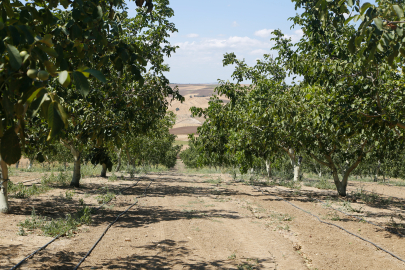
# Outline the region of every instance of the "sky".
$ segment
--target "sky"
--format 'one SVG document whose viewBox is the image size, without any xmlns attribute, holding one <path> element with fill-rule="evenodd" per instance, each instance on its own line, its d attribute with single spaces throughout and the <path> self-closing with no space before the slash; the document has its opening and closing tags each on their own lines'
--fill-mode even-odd
<svg viewBox="0 0 405 270">
<path fill-rule="evenodd" d="M 173 83 L 195 83 L 215 83 L 218 79 L 225 80 L 231 80 L 231 75 L 233 71 L 233 66 L 223 67 L 222 60 L 225 53 L 234 52 L 238 59 L 245 59 L 248 65 L 253 65 L 266 53 L 275 54 L 269 50 L 275 44 L 270 40 L 273 29 L 279 29 L 294 41 L 298 41 L 302 35 L 302 29 L 290 29 L 293 23 L 287 19 L 294 16 L 300 11 L 295 11 L 294 4 L 289 0 L 257 0 L 253 1 L 241 0 L 171 0 L 170 5 L 176 15 L 170 19 L 179 31 L 171 36 L 169 40 L 172 45 L 176 45 L 180 47 L 167 61 L 171 69 L 165 76 Z M 130 10 L 135 10 L 134 3 L 129 3 Z"/>
</svg>

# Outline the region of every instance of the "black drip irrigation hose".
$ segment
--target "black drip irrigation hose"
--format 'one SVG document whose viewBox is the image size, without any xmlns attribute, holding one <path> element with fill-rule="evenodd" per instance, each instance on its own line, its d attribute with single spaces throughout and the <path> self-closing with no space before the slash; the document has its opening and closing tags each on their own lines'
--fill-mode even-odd
<svg viewBox="0 0 405 270">
<path fill-rule="evenodd" d="M 396 234 L 397 235 L 401 237 L 405 237 L 404 235 L 399 232 L 392 231 L 382 226 L 372 222 L 360 217 L 347 213 L 339 209 L 335 208 L 331 206 L 327 206 L 325 202 L 319 199 L 306 196 L 307 197 L 311 199 L 315 200 L 321 203 L 330 208 L 343 214 L 357 219 L 361 221 L 366 222 L 372 225 L 380 228 L 390 233 Z M 282 190 L 276 187 L 275 188 L 281 191 Z M 288 191 L 291 192 L 293 191 Z M 343 199 L 342 201 L 344 201 Z"/>
<path fill-rule="evenodd" d="M 10 269 L 11 270 L 17 269 L 18 268 L 27 260 L 33 256 L 38 252 L 44 249 L 50 244 L 60 237 L 63 234 L 60 234 L 54 238 L 43 246 L 36 250 L 32 253 L 19 262 L 19 263 Z"/>
<path fill-rule="evenodd" d="M 358 238 L 362 240 L 371 244 L 377 248 L 383 251 L 401 261 L 405 263 L 405 260 L 401 258 L 389 251 L 384 249 L 376 244 L 364 238 L 349 231 L 338 225 L 332 223 L 326 222 L 320 219 L 319 217 L 312 213 L 303 209 L 288 201 L 281 197 L 272 194 L 271 196 L 273 196 L 281 200 L 306 213 L 311 215 L 316 218 L 319 222 L 332 226 L 334 226 Z M 251 186 L 255 189 L 259 191 L 264 195 L 264 193 L 261 189 L 254 187 L 256 186 Z"/>
<path fill-rule="evenodd" d="M 119 214 L 115 220 L 109 224 L 102 234 L 96 242 L 90 249 L 87 253 L 76 266 L 73 270 L 77 270 L 84 261 L 91 253 L 98 244 L 102 239 L 105 235 L 111 226 L 118 221 L 118 219 L 128 211 L 134 206 L 138 203 L 138 199 L 142 197 L 146 196 L 146 192 L 152 183 L 151 181 L 148 186 L 145 189 L 142 195 L 135 198 L 135 202 L 126 209 L 126 210 Z"/>
<path fill-rule="evenodd" d="M 20 261 L 20 262 L 10 269 L 10 270 L 14 270 L 20 267 L 25 261 L 29 259 L 33 256 L 40 251 L 44 249 L 50 244 L 56 240 L 64 234 L 65 233 L 62 233 L 58 235 L 50 241 L 33 252 Z M 126 190 L 135 186 L 140 182 L 138 180 L 136 183 L 130 186 L 120 190 L 115 196 L 106 202 L 105 201 L 102 205 L 95 209 L 95 210 L 99 210 L 101 207 L 110 202 L 114 199 L 121 193 Z"/>
</svg>

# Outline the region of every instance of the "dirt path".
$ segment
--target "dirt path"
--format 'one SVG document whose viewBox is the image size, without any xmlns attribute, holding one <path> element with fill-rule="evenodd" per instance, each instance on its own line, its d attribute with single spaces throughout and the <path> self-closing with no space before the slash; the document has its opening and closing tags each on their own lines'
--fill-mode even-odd
<svg viewBox="0 0 405 270">
<path fill-rule="evenodd" d="M 62 238 L 26 262 L 20 269 L 73 269 L 117 215 L 129 207 L 152 181 L 146 197 L 139 199 L 139 203 L 129 210 L 117 223 L 113 225 L 89 257 L 85 260 L 79 269 L 379 269 L 405 269 L 405 264 L 371 245 L 335 227 L 323 224 L 313 217 L 280 200 L 280 196 L 327 221 L 341 226 L 350 231 L 370 240 L 405 259 L 405 239 L 366 223 L 362 223 L 335 212 L 308 198 L 306 191 L 294 191 L 271 187 L 261 188 L 265 193 L 260 192 L 247 185 L 232 182 L 226 175 L 189 175 L 176 172 L 168 172 L 160 175 L 151 175 L 141 178 L 138 185 L 129 189 L 112 201 L 112 205 L 94 215 L 92 225 L 84 227 L 81 232 L 70 238 Z M 0 230 L 0 269 L 8 269 L 51 238 L 33 234 L 26 236 L 16 236 L 18 222 L 28 217 L 28 211 L 21 207 L 5 219 L 3 215 L 0 220 L 0 226 L 7 229 Z M 70 207 L 75 207 L 79 199 L 86 199 L 87 204 L 94 203 L 88 194 L 102 186 L 116 187 L 133 184 L 134 178 L 112 182 L 99 178 L 85 180 L 83 190 L 77 190 L 77 195 L 70 203 Z M 61 191 L 53 190 L 36 198 L 38 212 L 47 202 L 52 201 L 53 207 L 65 212 L 70 210 L 61 207 L 66 202 L 51 195 Z M 223 180 L 214 182 L 219 177 Z"/>
</svg>

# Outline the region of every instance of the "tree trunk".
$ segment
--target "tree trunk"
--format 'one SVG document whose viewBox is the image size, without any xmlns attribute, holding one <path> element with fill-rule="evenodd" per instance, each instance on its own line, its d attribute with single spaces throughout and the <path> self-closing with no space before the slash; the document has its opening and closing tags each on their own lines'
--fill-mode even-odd
<svg viewBox="0 0 405 270">
<path fill-rule="evenodd" d="M 122 149 L 121 147 L 118 153 L 118 157 L 116 171 L 117 172 L 120 170 L 121 166 L 121 159 Z"/>
<path fill-rule="evenodd" d="M 271 170 L 271 162 L 268 160 L 265 161 L 265 162 L 267 174 L 270 179 L 272 173 Z"/>
<path fill-rule="evenodd" d="M 20 161 L 17 161 L 16 166 L 17 170 L 18 169 Z"/>
<path fill-rule="evenodd" d="M 101 177 L 107 178 L 105 177 L 107 177 L 106 172 L 107 174 L 107 166 L 104 162 L 102 165 Z"/>
<path fill-rule="evenodd" d="M 329 156 L 329 162 L 332 166 L 332 172 L 335 184 L 339 195 L 344 197 L 347 195 L 346 192 L 349 176 L 352 171 L 360 164 L 362 156 L 359 156 L 357 160 L 352 166 L 348 167 L 347 168 L 344 172 L 342 177 L 342 181 L 339 180 L 339 176 L 336 168 L 332 162 L 332 160 Z"/>
<path fill-rule="evenodd" d="M 29 159 L 29 164 L 28 169 L 31 169 L 32 168 L 34 159 L 32 158 Z"/>
<path fill-rule="evenodd" d="M 288 154 L 290 158 L 291 164 L 293 167 L 294 178 L 292 179 L 295 181 L 299 181 L 300 177 L 300 170 L 301 162 L 302 158 L 300 157 L 298 161 L 299 162 L 296 162 L 296 158 L 295 151 L 293 149 L 289 149 L 289 150 Z"/>
<path fill-rule="evenodd" d="M 348 175 L 343 176 L 343 177 L 342 181 L 339 181 L 339 177 L 337 173 L 333 173 L 335 185 L 336 185 L 337 191 L 340 196 L 346 197 L 347 193 L 346 192 L 348 180 Z"/>
<path fill-rule="evenodd" d="M 2 160 L 1 159 L 0 164 L 2 172 L 2 177 L 0 187 L 0 213 L 5 213 L 3 214 L 9 213 L 10 209 L 8 202 L 7 185 L 9 180 L 8 177 L 8 168 L 6 163 Z"/>
<path fill-rule="evenodd" d="M 127 160 L 127 170 L 130 170 L 130 166 L 132 165 L 131 158 L 128 147 L 126 150 Z"/>
<path fill-rule="evenodd" d="M 378 163 L 375 171 L 374 182 L 378 182 L 378 175 L 380 170 L 381 164 L 380 160 L 378 160 Z"/>
<path fill-rule="evenodd" d="M 71 185 L 69 186 L 80 187 L 81 171 L 81 153 L 80 153 L 77 151 L 74 152 L 76 153 L 73 153 L 74 151 L 71 152 L 74 154 L 74 166 L 72 179 L 70 184 Z M 73 150 L 73 147 L 72 148 Z"/>
</svg>

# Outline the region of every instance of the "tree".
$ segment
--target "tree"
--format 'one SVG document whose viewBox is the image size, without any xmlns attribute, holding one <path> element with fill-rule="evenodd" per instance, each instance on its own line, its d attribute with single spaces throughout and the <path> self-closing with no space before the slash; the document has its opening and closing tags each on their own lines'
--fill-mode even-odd
<svg viewBox="0 0 405 270">
<path fill-rule="evenodd" d="M 1 118 L 5 120 L 0 122 L 1 152 L 1 164 L 3 179 L 0 185 L 0 211 L 4 213 L 9 211 L 7 196 L 7 186 L 8 176 L 7 165 L 17 162 L 21 155 L 19 133 L 22 143 L 25 136 L 25 119 L 41 110 L 40 116 L 48 121 L 49 129 L 48 140 L 55 138 L 67 124 L 67 115 L 61 104 L 63 98 L 47 88 L 49 84 L 58 81 L 64 88 L 74 84 L 73 90 L 85 98 L 90 91 L 87 76 L 91 75 L 104 82 L 106 81 L 105 77 L 97 68 L 110 62 L 111 56 L 115 54 L 126 55 L 136 59 L 139 52 L 137 48 L 124 42 L 116 43 L 114 37 L 122 31 L 119 26 L 120 13 L 126 6 L 123 0 L 111 2 L 101 2 L 97 0 L 77 1 L 66 1 L 62 0 L 25 2 L 4 0 L 0 8 L 0 64 Z M 131 58 L 127 57 L 121 66 L 132 65 Z M 147 0 L 145 4 L 150 12 L 153 6 L 151 0 Z M 145 1 L 137 0 L 137 5 L 142 6 Z M 64 6 L 65 11 L 56 8 L 60 6 Z M 96 69 L 87 69 L 86 66 L 92 66 Z"/>
<path fill-rule="evenodd" d="M 139 134 L 136 136 L 132 136 L 125 139 L 125 150 L 127 154 L 126 157 L 128 164 L 135 166 L 156 166 L 160 164 L 165 166 L 168 168 L 172 168 L 176 165 L 177 156 L 181 149 L 181 145 L 173 145 L 175 141 L 176 136 L 169 133 L 169 129 L 172 128 L 175 122 L 175 114 L 169 111 L 168 114 L 162 119 L 149 128 L 145 134 Z"/>
</svg>

